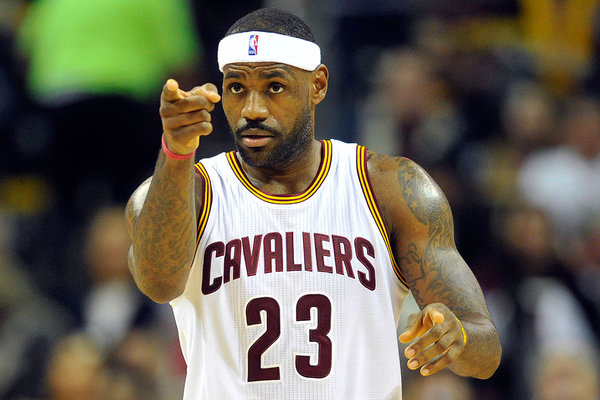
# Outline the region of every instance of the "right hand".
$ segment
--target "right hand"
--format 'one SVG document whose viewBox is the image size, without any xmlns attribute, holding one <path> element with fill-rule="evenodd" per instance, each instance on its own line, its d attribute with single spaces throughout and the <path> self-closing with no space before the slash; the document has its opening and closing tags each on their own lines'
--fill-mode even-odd
<svg viewBox="0 0 600 400">
<path fill-rule="evenodd" d="M 184 155 L 195 151 L 199 145 L 199 138 L 210 134 L 213 129 L 211 122 L 211 112 L 216 104 L 221 98 L 215 85 L 208 83 L 193 89 L 187 92 L 180 89 L 178 82 L 173 79 L 169 79 L 164 86 L 161 97 L 160 114 L 162 122 L 165 141 L 169 150 L 177 154 Z"/>
</svg>

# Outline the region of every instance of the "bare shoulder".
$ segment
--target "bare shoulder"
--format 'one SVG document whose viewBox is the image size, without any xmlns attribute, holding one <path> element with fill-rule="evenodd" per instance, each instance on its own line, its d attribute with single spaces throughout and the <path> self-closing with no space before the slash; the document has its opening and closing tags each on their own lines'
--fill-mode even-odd
<svg viewBox="0 0 600 400">
<path fill-rule="evenodd" d="M 392 231 L 399 229 L 399 223 L 406 228 L 408 222 L 418 222 L 423 225 L 427 225 L 441 218 L 447 218 L 450 212 L 447 200 L 440 188 L 426 171 L 414 161 L 404 157 L 393 157 L 379 154 L 369 151 L 367 155 L 368 159 L 367 165 L 370 181 L 381 211 Z"/>
<path fill-rule="evenodd" d="M 126 208 L 125 215 L 130 235 L 132 236 L 135 223 L 141 212 L 152 183 L 152 177 L 149 177 L 137 187 L 128 200 Z M 200 211 L 204 196 L 204 180 L 200 174 L 195 174 L 195 189 L 196 209 Z"/>
</svg>

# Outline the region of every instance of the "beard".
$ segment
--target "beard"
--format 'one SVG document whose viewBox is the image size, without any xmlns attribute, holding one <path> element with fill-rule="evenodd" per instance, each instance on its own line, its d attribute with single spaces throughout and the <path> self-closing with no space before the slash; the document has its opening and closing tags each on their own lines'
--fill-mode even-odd
<svg viewBox="0 0 600 400">
<path fill-rule="evenodd" d="M 249 121 L 246 125 L 234 131 L 230 126 L 230 130 L 234 138 L 235 146 L 243 161 L 247 164 L 254 167 L 270 167 L 290 163 L 296 161 L 302 157 L 310 147 L 313 138 L 312 131 L 312 120 L 309 106 L 306 104 L 304 108 L 295 121 L 293 126 L 288 133 L 269 127 L 258 121 Z M 240 145 L 241 135 L 244 130 L 255 128 L 270 132 L 274 135 L 276 143 L 272 150 L 266 151 L 262 148 L 245 148 Z"/>
</svg>

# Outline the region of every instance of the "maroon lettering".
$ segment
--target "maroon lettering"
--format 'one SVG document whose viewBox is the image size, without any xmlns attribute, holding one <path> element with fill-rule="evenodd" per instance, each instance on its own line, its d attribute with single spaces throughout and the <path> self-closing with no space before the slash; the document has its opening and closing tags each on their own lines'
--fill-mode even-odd
<svg viewBox="0 0 600 400">
<path fill-rule="evenodd" d="M 271 232 L 263 235 L 255 235 L 251 243 L 249 236 L 238 239 L 233 239 L 226 243 L 220 241 L 209 244 L 205 250 L 202 268 L 201 288 L 203 294 L 208 295 L 220 289 L 223 285 L 241 277 L 242 264 L 244 262 L 247 276 L 254 276 L 258 273 L 259 264 L 263 264 L 265 274 L 284 271 L 313 271 L 312 249 L 314 245 L 316 267 L 316 271 L 333 274 L 344 275 L 353 279 L 357 278 L 364 287 L 372 291 L 376 289 L 375 248 L 370 241 L 359 236 L 353 240 L 343 236 L 317 233 L 302 232 L 302 251 L 301 260 L 296 260 L 297 254 L 294 239 L 294 232 L 285 232 L 285 245 L 283 234 L 278 232 Z"/>
<path fill-rule="evenodd" d="M 283 271 L 283 252 L 282 237 L 280 233 L 275 232 L 271 232 L 264 235 L 264 263 L 265 273 L 272 273 L 273 261 L 275 264 L 275 270 L 279 272 Z"/>
<path fill-rule="evenodd" d="M 244 260 L 246 267 L 247 272 L 247 276 L 252 276 L 256 275 L 258 265 L 258 261 L 260 250 L 260 246 L 262 238 L 262 235 L 255 235 L 254 237 L 252 249 L 250 247 L 249 241 L 249 237 L 242 238 L 243 251 L 244 255 Z"/>
<path fill-rule="evenodd" d="M 308 331 L 308 341 L 317 345 L 317 357 L 316 364 L 311 364 L 311 355 L 295 355 L 295 364 L 296 370 L 300 375 L 308 378 L 319 379 L 327 377 L 331 373 L 333 356 L 333 344 L 328 335 L 332 327 L 332 306 L 328 296 L 318 294 L 307 294 L 299 298 L 296 304 L 296 323 L 307 322 L 311 327 Z M 280 339 L 282 327 L 281 312 L 278 300 L 270 297 L 251 298 L 246 307 L 246 326 L 263 325 L 263 333 L 249 347 L 247 353 L 247 378 L 248 382 L 281 380 L 279 366 L 266 367 L 262 365 L 264 354 Z M 313 308 L 315 312 L 316 320 L 313 320 Z"/>
<path fill-rule="evenodd" d="M 312 271 L 312 255 L 311 248 L 310 233 L 304 232 L 302 233 L 303 241 L 304 264 L 305 271 Z"/>
<path fill-rule="evenodd" d="M 316 308 L 316 328 L 309 330 L 309 341 L 317 344 L 319 349 L 317 361 L 314 365 L 310 363 L 310 356 L 306 355 L 296 355 L 295 360 L 296 369 L 301 376 L 318 379 L 327 377 L 331 371 L 332 365 L 332 342 L 328 335 L 331 329 L 332 311 L 332 306 L 329 298 L 321 294 L 307 294 L 299 299 L 296 306 L 296 321 L 312 321 L 311 309 Z"/>
<path fill-rule="evenodd" d="M 241 247 L 241 239 L 235 239 L 227 243 L 225 250 L 224 265 L 224 283 L 228 282 L 232 279 L 238 279 L 240 276 Z"/>
<path fill-rule="evenodd" d="M 317 271 L 322 272 L 333 273 L 333 268 L 325 264 L 325 257 L 330 257 L 330 250 L 323 248 L 323 242 L 329 242 L 329 236 L 323 234 L 315 233 L 314 235 L 316 260 L 317 266 Z"/>
<path fill-rule="evenodd" d="M 293 236 L 293 232 L 286 232 L 286 264 L 287 271 L 301 271 L 301 265 L 294 262 L 294 249 Z"/>
<path fill-rule="evenodd" d="M 344 274 L 344 267 L 348 277 L 354 278 L 354 274 L 351 263 L 352 255 L 352 249 L 350 241 L 346 238 L 341 236 L 332 235 L 332 241 L 336 270 L 336 274 Z"/>
<path fill-rule="evenodd" d="M 222 281 L 222 277 L 216 277 L 211 284 L 210 282 L 211 269 L 212 261 L 212 254 L 215 253 L 215 258 L 224 256 L 225 246 L 223 242 L 214 242 L 206 247 L 203 264 L 202 287 L 202 293 L 206 295 L 210 294 L 216 291 L 220 288 Z"/>
<path fill-rule="evenodd" d="M 367 269 L 367 273 L 360 271 L 357 272 L 359 280 L 364 287 L 372 291 L 376 289 L 376 283 L 375 270 L 373 266 L 366 256 L 367 255 L 374 259 L 375 252 L 373 245 L 365 238 L 358 237 L 354 240 L 356 255 L 357 258 L 363 266 Z"/>
<path fill-rule="evenodd" d="M 279 380 L 280 376 L 279 367 L 262 367 L 262 355 L 280 336 L 281 329 L 280 314 L 280 309 L 279 305 L 275 299 L 267 297 L 262 297 L 250 300 L 246 307 L 246 320 L 248 326 L 260 324 L 266 325 L 265 332 L 249 347 L 247 356 L 248 362 L 248 368 L 247 377 L 249 382 L 269 380 Z M 262 322 L 261 311 L 265 311 L 265 315 L 266 321 Z"/>
</svg>

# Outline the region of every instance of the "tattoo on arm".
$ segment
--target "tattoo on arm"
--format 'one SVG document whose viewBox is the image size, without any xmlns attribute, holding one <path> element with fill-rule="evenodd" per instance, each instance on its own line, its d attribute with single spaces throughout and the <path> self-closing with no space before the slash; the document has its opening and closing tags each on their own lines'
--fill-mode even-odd
<svg viewBox="0 0 600 400">
<path fill-rule="evenodd" d="M 189 166 L 165 168 L 165 157 L 161 154 L 146 196 L 139 196 L 145 199 L 142 205 L 132 202 L 132 215 L 138 215 L 132 223 L 132 236 L 135 255 L 135 276 L 140 289 L 145 288 L 153 293 L 175 293 L 180 290 L 185 282 L 195 247 L 196 235 L 193 175 L 189 173 Z M 186 177 L 181 179 L 175 179 L 177 175 Z M 160 294 L 156 297 L 164 296 Z"/>
<path fill-rule="evenodd" d="M 403 271 L 416 301 L 421 306 L 426 304 L 425 298 L 429 299 L 434 298 L 446 304 L 454 309 L 463 308 L 460 292 L 460 288 L 451 285 L 452 279 L 447 279 L 449 274 L 453 274 L 458 263 L 463 261 L 455 252 L 453 223 L 450 208 L 444 195 L 431 178 L 417 168 L 414 163 L 406 159 L 401 159 L 398 178 L 404 199 L 413 216 L 421 223 L 427 226 L 428 232 L 428 239 L 423 249 L 418 248 L 421 244 L 412 241 L 407 244 L 404 254 L 400 256 L 401 265 L 404 265 Z"/>
<path fill-rule="evenodd" d="M 482 291 L 476 279 L 456 248 L 454 241 L 454 229 L 452 215 L 447 199 L 433 180 L 417 165 L 407 158 L 383 159 L 372 157 L 383 173 L 394 171 L 397 185 L 408 211 L 404 207 L 396 208 L 398 203 L 392 195 L 382 192 L 391 211 L 383 213 L 392 217 L 387 221 L 393 235 L 401 235 L 396 237 L 397 257 L 404 276 L 417 303 L 421 309 L 428 304 L 439 302 L 445 304 L 453 313 L 459 317 L 469 337 L 466 349 L 448 368 L 461 376 L 470 376 L 485 379 L 492 375 L 499 364 L 502 351 L 497 333 L 486 306 Z"/>
<path fill-rule="evenodd" d="M 498 336 L 488 312 L 483 295 L 477 281 L 455 247 L 452 215 L 448 203 L 443 194 L 431 178 L 421 171 L 410 161 L 405 159 L 401 162 L 398 178 L 404 200 L 415 219 L 427 227 L 427 236 L 425 240 L 410 238 L 400 258 L 400 264 L 414 297 L 420 308 L 432 302 L 442 302 L 458 316 L 469 333 L 468 351 L 463 353 L 450 367 L 458 375 L 487 378 L 494 372 L 500 361 L 501 349 Z"/>
</svg>

